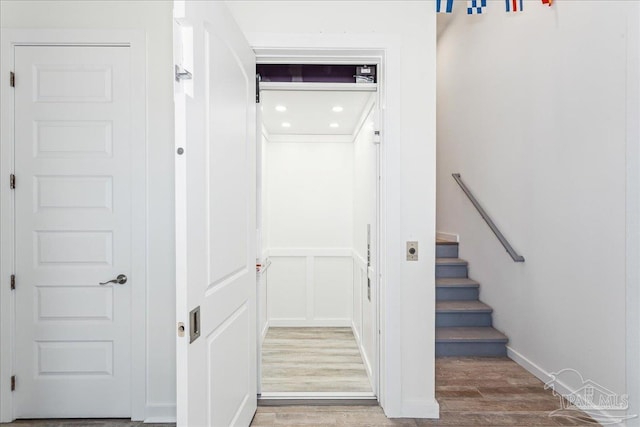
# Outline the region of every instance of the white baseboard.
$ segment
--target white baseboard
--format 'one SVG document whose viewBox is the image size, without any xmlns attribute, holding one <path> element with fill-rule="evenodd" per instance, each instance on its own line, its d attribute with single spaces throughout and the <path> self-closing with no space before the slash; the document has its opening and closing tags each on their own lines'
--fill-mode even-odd
<svg viewBox="0 0 640 427">
<path fill-rule="evenodd" d="M 373 375 L 371 364 L 367 356 L 365 351 L 360 337 L 358 333 L 354 323 L 352 321 L 351 325 L 352 333 L 353 333 L 362 359 L 371 385 L 373 386 L 375 384 L 374 380 Z"/>
<path fill-rule="evenodd" d="M 176 403 L 166 403 L 164 404 L 147 404 L 145 412 L 146 416 L 143 423 L 176 423 Z"/>
<path fill-rule="evenodd" d="M 358 345 L 359 347 L 361 344 L 361 339 L 358 331 L 354 324 L 353 319 L 351 323 L 351 328 L 355 338 Z"/>
<path fill-rule="evenodd" d="M 313 319 L 309 320 L 303 319 L 269 319 L 269 327 L 347 327 L 351 328 L 351 319 L 344 318 L 346 319 Z"/>
<path fill-rule="evenodd" d="M 437 419 L 440 417 L 439 410 L 439 405 L 436 399 L 418 400 L 407 400 L 402 402 L 402 413 L 400 418 L 420 418 Z"/>
<path fill-rule="evenodd" d="M 551 375 L 545 370 L 530 360 L 520 353 L 509 346 L 507 346 L 507 353 L 508 357 L 526 370 L 545 383 L 551 379 Z M 563 394 L 571 392 L 570 388 L 563 384 L 558 381 L 558 385 L 566 389 L 557 391 Z"/>
<path fill-rule="evenodd" d="M 270 325 L 270 323 L 267 319 L 267 321 L 261 332 L 261 344 L 262 344 L 268 332 Z"/>
<path fill-rule="evenodd" d="M 437 240 L 441 240 L 449 242 L 454 242 L 459 243 L 459 239 L 460 239 L 458 234 L 443 232 L 436 231 L 436 238 Z"/>
<path fill-rule="evenodd" d="M 539 379 L 544 383 L 549 382 L 553 378 L 550 372 L 547 371 L 532 361 L 522 354 L 507 345 L 507 356 L 519 365 Z M 574 395 L 579 391 L 555 378 L 553 390 L 564 397 Z M 618 417 L 606 411 L 603 411 L 590 409 L 585 411 L 591 416 L 596 419 L 605 419 L 613 417 Z M 624 423 L 619 423 L 617 424 L 611 424 L 617 426 L 624 426 Z"/>
</svg>

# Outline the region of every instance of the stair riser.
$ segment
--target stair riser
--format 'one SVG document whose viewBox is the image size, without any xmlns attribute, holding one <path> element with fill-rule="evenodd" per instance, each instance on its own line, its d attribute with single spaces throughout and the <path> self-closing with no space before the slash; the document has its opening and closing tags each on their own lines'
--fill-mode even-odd
<svg viewBox="0 0 640 427">
<path fill-rule="evenodd" d="M 436 245 L 436 257 L 439 258 L 458 258 L 458 245 Z"/>
<path fill-rule="evenodd" d="M 453 301 L 457 300 L 472 301 L 478 300 L 479 296 L 479 292 L 477 287 L 436 287 L 436 301 Z"/>
<path fill-rule="evenodd" d="M 494 357 L 503 357 L 507 356 L 506 346 L 503 342 L 495 343 L 466 343 L 436 343 L 436 356 L 439 357 L 456 356 L 460 357 L 469 356 Z"/>
<path fill-rule="evenodd" d="M 471 327 L 476 326 L 492 326 L 492 318 L 491 313 L 482 313 L 466 312 L 464 313 L 436 313 L 436 327 L 460 327 L 467 326 Z"/>
<path fill-rule="evenodd" d="M 466 278 L 468 273 L 467 266 L 463 265 L 436 265 L 436 278 Z"/>
</svg>

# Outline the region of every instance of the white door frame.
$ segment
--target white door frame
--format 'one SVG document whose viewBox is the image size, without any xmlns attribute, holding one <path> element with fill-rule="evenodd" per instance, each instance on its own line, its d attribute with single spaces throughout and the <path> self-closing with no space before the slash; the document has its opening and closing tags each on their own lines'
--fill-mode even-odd
<svg viewBox="0 0 640 427">
<path fill-rule="evenodd" d="M 378 80 L 381 142 L 379 160 L 381 178 L 379 187 L 378 244 L 378 319 L 379 335 L 378 340 L 377 397 L 387 416 L 399 416 L 403 411 L 401 377 L 402 369 L 401 338 L 401 294 L 397 291 L 401 282 L 402 243 L 400 230 L 401 218 L 399 194 L 401 178 L 400 125 L 401 64 L 400 59 L 401 39 L 394 35 L 374 34 L 365 36 L 352 34 L 336 35 L 313 35 L 294 37 L 286 34 L 250 33 L 245 35 L 255 52 L 257 63 L 360 63 L 379 63 Z"/>
<path fill-rule="evenodd" d="M 14 68 L 14 47 L 22 45 L 55 46 L 126 46 L 130 48 L 132 80 L 132 204 L 132 258 L 131 277 L 135 277 L 136 286 L 132 290 L 132 301 L 131 326 L 132 332 L 131 355 L 131 417 L 135 420 L 145 419 L 146 399 L 146 367 L 147 233 L 147 188 L 146 91 L 146 38 L 143 30 L 25 30 L 1 29 L 0 34 L 0 84 L 3 88 L 0 92 L 0 263 L 0 422 L 8 422 L 14 419 L 13 399 L 10 391 L 10 378 L 14 372 L 15 300 L 9 285 L 9 279 L 14 270 L 14 198 L 8 184 L 9 175 L 14 171 L 14 92 L 9 86 L 9 74 Z M 16 76 L 16 81 L 19 85 L 20 76 Z"/>
<path fill-rule="evenodd" d="M 333 83 L 329 82 L 317 83 L 267 82 L 260 84 L 260 94 L 264 91 L 363 91 L 375 93 L 375 101 L 368 100 L 365 108 L 366 112 L 365 117 L 372 109 L 376 109 L 375 122 L 378 127 L 375 131 L 381 131 L 383 115 L 381 107 L 382 87 L 383 78 L 378 71 L 377 84 L 371 84 L 375 89 L 364 84 L 359 88 L 357 84 Z M 370 392 L 274 392 L 262 393 L 262 328 L 260 328 L 260 312 L 256 317 L 258 324 L 257 349 L 258 353 L 257 358 L 258 367 L 257 372 L 258 393 L 262 398 L 273 399 L 293 400 L 302 399 L 311 401 L 315 400 L 352 399 L 367 398 Z M 293 56 L 275 57 L 271 56 L 267 59 L 262 59 L 256 52 L 256 64 L 343 64 L 348 65 L 359 64 L 376 65 L 378 70 L 383 70 L 383 55 L 381 51 L 362 51 L 371 55 L 357 57 L 348 55 L 336 57 L 327 62 L 323 59 L 303 59 Z M 375 298 L 375 329 L 380 331 L 380 288 L 381 276 L 379 272 L 381 249 L 380 239 L 381 231 L 381 182 L 382 178 L 380 148 L 382 141 L 381 135 L 377 148 L 375 171 L 380 178 L 376 184 L 375 224 L 377 240 L 376 249 L 376 272 L 378 276 L 374 286 Z M 373 376 L 369 378 L 374 396 L 379 399 L 381 370 L 380 365 L 381 349 L 380 342 L 381 334 L 376 334 L 374 346 L 376 353 L 375 363 L 371 368 Z M 257 108 L 257 129 L 263 129 L 261 111 Z M 256 156 L 258 175 L 262 181 L 261 160 Z M 261 236 L 264 236 L 263 220 L 264 211 L 259 215 Z M 263 197 L 261 185 L 258 180 L 256 190 L 259 200 Z M 260 147 L 263 136 L 261 131 L 257 136 L 256 146 Z M 262 245 L 257 255 L 264 263 Z M 353 311 L 353 295 L 351 295 L 351 311 Z M 363 350 L 358 342 L 359 351 Z M 269 324 L 267 315 L 267 330 Z M 259 311 L 259 302 L 256 306 Z"/>
</svg>

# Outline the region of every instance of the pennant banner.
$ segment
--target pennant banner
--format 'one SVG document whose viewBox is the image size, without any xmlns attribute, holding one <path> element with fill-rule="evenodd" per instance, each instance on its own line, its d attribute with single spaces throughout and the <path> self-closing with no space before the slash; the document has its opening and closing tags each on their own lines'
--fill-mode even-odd
<svg viewBox="0 0 640 427">
<path fill-rule="evenodd" d="M 505 0 L 506 4 L 506 11 L 509 12 L 519 12 L 523 10 L 523 0 Z M 553 1 L 551 0 L 546 0 L 548 1 Z M 543 0 L 543 4 L 544 2 L 545 0 Z"/>
<path fill-rule="evenodd" d="M 453 7 L 453 1 L 455 0 L 436 0 L 436 12 L 439 13 L 452 13 Z M 552 0 L 548 0 L 546 1 L 550 1 Z"/>
<path fill-rule="evenodd" d="M 481 14 L 483 13 L 483 9 L 487 6 L 487 0 L 468 0 L 467 5 L 468 3 L 467 12 L 469 15 L 476 14 Z"/>
<path fill-rule="evenodd" d="M 551 7 L 553 3 L 553 0 L 542 0 L 542 3 L 547 5 L 547 6 Z"/>
</svg>

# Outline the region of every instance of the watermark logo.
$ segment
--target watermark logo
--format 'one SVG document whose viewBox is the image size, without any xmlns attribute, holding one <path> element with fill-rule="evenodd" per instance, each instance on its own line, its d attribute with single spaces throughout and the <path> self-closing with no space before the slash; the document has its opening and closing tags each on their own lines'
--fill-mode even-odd
<svg viewBox="0 0 640 427">
<path fill-rule="evenodd" d="M 550 374 L 551 378 L 544 386 L 545 390 L 551 389 L 554 395 L 559 397 L 561 407 L 550 413 L 550 417 L 562 417 L 584 422 L 603 425 L 613 425 L 620 424 L 629 419 L 636 418 L 638 415 L 628 415 L 627 411 L 629 407 L 628 394 L 618 394 L 589 379 L 585 380 L 579 372 L 573 369 L 565 369 Z M 561 394 L 561 390 L 568 390 L 567 384 L 578 384 L 578 388 L 573 392 Z M 585 413 L 592 419 L 585 418 Z"/>
</svg>

